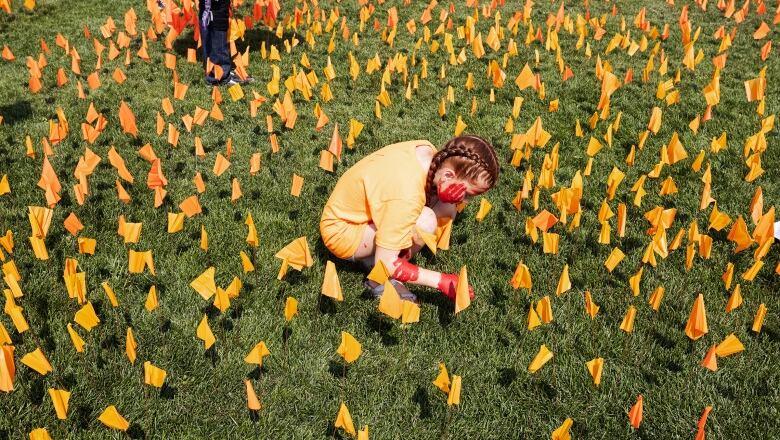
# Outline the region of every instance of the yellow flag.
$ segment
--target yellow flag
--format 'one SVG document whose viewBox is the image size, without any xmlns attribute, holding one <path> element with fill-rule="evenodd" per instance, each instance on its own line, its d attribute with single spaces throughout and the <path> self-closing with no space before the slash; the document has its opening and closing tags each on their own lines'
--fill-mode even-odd
<svg viewBox="0 0 780 440">
<path fill-rule="evenodd" d="M 53 371 L 52 367 L 48 360 L 39 347 L 34 352 L 29 353 L 22 357 L 21 362 L 25 365 L 36 371 L 40 374 L 45 376 L 48 373 Z"/>
<path fill-rule="evenodd" d="M 183 212 L 179 213 L 172 213 L 168 212 L 168 220 L 167 233 L 174 233 L 179 232 L 183 230 L 184 224 L 185 215 Z"/>
<path fill-rule="evenodd" d="M 420 314 L 420 306 L 415 303 L 410 301 L 402 300 L 402 313 L 401 320 L 402 324 L 407 324 L 419 322 Z"/>
<path fill-rule="evenodd" d="M 202 319 L 199 324 L 196 331 L 196 336 L 204 342 L 204 347 L 207 351 L 214 344 L 216 340 L 209 325 L 208 320 L 206 315 L 204 314 Z"/>
<path fill-rule="evenodd" d="M 528 314 L 528 319 L 527 330 L 531 331 L 542 324 L 539 315 L 536 311 L 533 306 L 533 300 L 531 303 Z"/>
<path fill-rule="evenodd" d="M 636 314 L 636 309 L 632 304 L 628 309 L 620 325 L 620 329 L 628 333 L 634 332 L 633 331 L 634 322 Z"/>
<path fill-rule="evenodd" d="M 78 333 L 75 331 L 69 322 L 66 327 L 72 342 L 76 351 L 80 353 L 83 352 L 85 343 Z"/>
<path fill-rule="evenodd" d="M 567 263 L 563 268 L 557 287 L 556 292 L 556 296 L 559 296 L 567 291 L 572 287 L 569 275 L 569 267 Z"/>
<path fill-rule="evenodd" d="M 470 306 L 471 301 L 468 281 L 467 276 L 467 271 L 466 266 L 463 266 L 460 271 L 458 279 L 458 283 L 456 288 L 455 311 L 456 314 L 464 310 Z"/>
<path fill-rule="evenodd" d="M 341 333 L 341 343 L 336 352 L 348 363 L 354 362 L 362 353 L 362 346 L 350 333 L 343 331 Z"/>
<path fill-rule="evenodd" d="M 590 291 L 585 291 L 584 296 L 586 313 L 593 319 L 594 319 L 600 308 L 593 300 Z"/>
<path fill-rule="evenodd" d="M 29 434 L 29 439 L 32 440 L 52 440 L 52 439 L 48 432 L 45 428 L 39 428 L 32 430 Z"/>
<path fill-rule="evenodd" d="M 248 229 L 246 240 L 247 244 L 252 247 L 257 247 L 259 243 L 259 240 L 257 236 L 257 232 L 252 218 L 251 213 L 248 213 L 245 221 L 245 225 L 247 225 Z"/>
<path fill-rule="evenodd" d="M 127 431 L 130 425 L 128 421 L 120 415 L 115 406 L 111 405 L 105 409 L 98 419 L 101 422 L 106 426 L 110 428 L 123 431 Z"/>
<path fill-rule="evenodd" d="M 215 268 L 212 266 L 207 269 L 189 284 L 193 289 L 202 296 L 204 300 L 209 300 L 212 296 L 216 294 L 216 285 L 214 280 Z"/>
<path fill-rule="evenodd" d="M 167 374 L 165 370 L 155 366 L 149 361 L 145 361 L 144 364 L 144 383 L 158 388 L 162 387 L 165 381 Z"/>
<path fill-rule="evenodd" d="M 353 436 L 356 436 L 356 431 L 354 427 L 352 419 L 346 405 L 342 402 L 334 424 L 335 428 L 340 428 L 344 429 L 347 433 Z"/>
<path fill-rule="evenodd" d="M 338 301 L 343 301 L 343 295 L 342 291 L 336 270 L 335 264 L 331 261 L 327 261 L 321 291 L 322 295 L 332 298 Z"/>
<path fill-rule="evenodd" d="M 537 304 L 536 308 L 536 312 L 541 320 L 546 324 L 553 321 L 553 315 L 551 305 L 550 296 L 544 296 Z"/>
<path fill-rule="evenodd" d="M 725 357 L 737 353 L 744 351 L 745 347 L 737 337 L 733 333 L 728 336 L 717 346 L 716 351 L 716 355 L 719 357 Z"/>
<path fill-rule="evenodd" d="M 112 307 L 118 307 L 118 303 L 117 299 L 113 290 L 108 283 L 109 282 L 104 281 L 101 285 L 103 288 L 105 293 L 108 298 L 110 303 L 111 303 Z"/>
<path fill-rule="evenodd" d="M 6 392 L 10 392 L 14 389 L 13 384 L 15 376 L 15 370 L 14 355 L 15 347 L 10 345 L 0 345 L 0 391 Z"/>
<path fill-rule="evenodd" d="M 401 300 L 399 295 L 392 283 L 387 279 L 384 284 L 384 290 L 378 306 L 379 311 L 395 319 L 401 318 L 402 310 Z"/>
<path fill-rule="evenodd" d="M 58 419 L 63 420 L 67 419 L 68 405 L 69 400 L 71 393 L 65 390 L 60 390 L 49 388 L 48 392 L 50 396 Z"/>
<path fill-rule="evenodd" d="M 570 432 L 569 432 L 574 420 L 570 418 L 566 418 L 562 424 L 556 430 L 552 432 L 551 436 L 552 440 L 571 440 Z"/>
<path fill-rule="evenodd" d="M 517 266 L 512 278 L 510 282 L 514 289 L 520 288 L 524 288 L 529 289 L 529 293 L 533 285 L 530 272 L 528 267 L 521 260 Z"/>
<path fill-rule="evenodd" d="M 708 327 L 706 319 L 706 313 L 704 304 L 703 295 L 699 294 L 696 299 L 690 313 L 688 321 L 685 330 L 686 335 L 692 340 L 696 340 L 708 333 Z"/>
<path fill-rule="evenodd" d="M 95 308 L 93 307 L 91 302 L 87 302 L 87 304 L 76 312 L 76 316 L 73 320 L 79 325 L 83 327 L 87 332 L 92 331 L 93 328 L 100 323 L 100 320 L 95 313 Z"/>
<path fill-rule="evenodd" d="M 259 365 L 257 367 L 262 367 L 264 357 L 270 355 L 270 352 L 267 347 L 264 341 L 260 341 L 247 355 L 244 359 L 246 363 Z"/>
<path fill-rule="evenodd" d="M 305 267 L 311 267 L 313 264 L 313 260 L 308 245 L 306 236 L 295 239 L 274 255 L 275 257 L 284 260 L 286 260 L 290 267 L 300 271 Z"/>
<path fill-rule="evenodd" d="M 159 305 L 157 296 L 156 287 L 155 285 L 152 285 L 149 290 L 144 306 L 147 311 L 151 312 L 156 309 Z"/>
<path fill-rule="evenodd" d="M 298 302 L 295 298 L 290 296 L 286 298 L 285 306 L 284 315 L 287 322 L 290 322 L 293 318 L 298 312 Z"/>
<path fill-rule="evenodd" d="M 534 373 L 537 371 L 553 357 L 553 353 L 545 346 L 547 345 L 542 344 L 537 354 L 532 361 L 528 368 L 529 373 Z"/>
<path fill-rule="evenodd" d="M 767 310 L 767 308 L 763 302 L 757 309 L 751 328 L 753 332 L 758 333 L 761 331 Z"/>
<path fill-rule="evenodd" d="M 132 365 L 136 359 L 137 341 L 136 341 L 133 333 L 132 328 L 128 327 L 126 335 L 126 354 Z"/>
<path fill-rule="evenodd" d="M 586 367 L 591 375 L 594 383 L 596 386 L 600 385 L 601 378 L 602 374 L 604 359 L 602 358 L 595 358 L 590 361 L 586 362 Z"/>
<path fill-rule="evenodd" d="M 248 256 L 244 251 L 240 251 L 240 255 L 242 266 L 244 273 L 252 272 L 256 269 Z"/>
<path fill-rule="evenodd" d="M 213 304 L 220 312 L 224 313 L 230 306 L 230 300 L 227 292 L 219 287 L 217 287 L 217 290 Z"/>
<path fill-rule="evenodd" d="M 448 402 L 447 402 L 449 406 L 456 405 L 460 405 L 461 381 L 461 376 L 453 375 L 452 378 L 450 390 L 448 394 Z"/>
<path fill-rule="evenodd" d="M 389 273 L 386 267 L 380 259 L 374 266 L 368 275 L 367 279 L 375 282 L 380 284 L 384 284 L 389 277 Z"/>
<path fill-rule="evenodd" d="M 247 397 L 247 406 L 249 410 L 257 411 L 261 409 L 261 405 L 257 396 L 251 383 L 249 379 L 244 379 L 246 389 Z"/>
<path fill-rule="evenodd" d="M 619 248 L 615 247 L 610 254 L 604 264 L 607 269 L 611 273 L 620 262 L 624 259 L 625 255 Z"/>
<path fill-rule="evenodd" d="M 492 208 L 492 204 L 485 198 L 483 197 L 480 201 L 479 209 L 476 215 L 476 219 L 479 223 L 485 218 Z"/>
</svg>

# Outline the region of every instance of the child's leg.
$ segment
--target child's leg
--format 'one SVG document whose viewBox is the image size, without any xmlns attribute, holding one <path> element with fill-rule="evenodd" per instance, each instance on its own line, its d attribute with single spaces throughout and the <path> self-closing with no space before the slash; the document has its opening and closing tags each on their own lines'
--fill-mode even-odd
<svg viewBox="0 0 780 440">
<path fill-rule="evenodd" d="M 363 236 L 361 242 L 352 258 L 355 262 L 360 262 L 370 269 L 374 264 L 375 241 L 376 233 L 376 227 L 373 223 L 369 223 L 364 229 Z M 424 207 L 416 223 L 417 228 L 427 233 L 434 234 L 438 225 L 436 212 L 432 208 Z M 401 256 L 405 258 L 409 258 L 416 253 L 425 245 L 422 239 L 415 230 L 412 237 L 413 243 L 411 247 L 401 251 Z"/>
</svg>

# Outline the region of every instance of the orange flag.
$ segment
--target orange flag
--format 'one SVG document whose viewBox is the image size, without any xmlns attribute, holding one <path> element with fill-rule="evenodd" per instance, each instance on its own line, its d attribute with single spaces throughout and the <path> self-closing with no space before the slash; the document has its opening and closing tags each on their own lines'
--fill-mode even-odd
<svg viewBox="0 0 780 440">
<path fill-rule="evenodd" d="M 343 301 L 343 295 L 342 291 L 336 270 L 335 264 L 331 261 L 327 261 L 321 291 L 322 295 L 330 297 L 338 301 Z"/>
<path fill-rule="evenodd" d="M 21 360 L 22 363 L 27 366 L 44 376 L 49 373 L 53 371 L 52 367 L 48 360 L 39 347 L 36 350 L 23 356 Z"/>
<path fill-rule="evenodd" d="M 205 350 L 208 350 L 215 343 L 216 339 L 208 323 L 207 315 L 203 315 L 203 317 L 198 326 L 196 332 L 196 336 L 203 341 Z"/>
<path fill-rule="evenodd" d="M 636 403 L 634 404 L 629 412 L 629 420 L 631 425 L 634 429 L 638 429 L 641 425 L 643 414 L 643 396 L 640 394 L 637 399 Z"/>
<path fill-rule="evenodd" d="M 247 406 L 249 410 L 257 411 L 261 409 L 261 405 L 253 387 L 249 379 L 244 379 L 246 389 L 247 397 Z"/>
<path fill-rule="evenodd" d="M 274 256 L 282 260 L 286 260 L 290 267 L 292 267 L 297 270 L 300 270 L 304 267 L 311 267 L 313 264 L 313 260 L 310 253 L 306 237 L 300 237 L 291 242 L 278 252 Z"/>
<path fill-rule="evenodd" d="M 259 365 L 257 367 L 262 367 L 264 357 L 271 355 L 264 341 L 260 341 L 247 355 L 244 359 L 246 363 Z"/>
<path fill-rule="evenodd" d="M 11 345 L 0 345 L 0 391 L 7 392 L 11 392 L 14 388 L 13 384 L 15 376 L 15 366 L 13 354 L 15 349 L 15 347 Z"/>
<path fill-rule="evenodd" d="M 344 429 L 347 433 L 353 436 L 357 435 L 356 431 L 354 427 L 352 419 L 348 409 L 344 403 L 342 402 L 334 424 L 335 428 L 340 428 Z"/>
<path fill-rule="evenodd" d="M 123 101 L 121 101 L 119 110 L 119 114 L 120 124 L 122 128 L 124 133 L 131 134 L 134 138 L 137 137 L 138 131 L 136 124 L 135 116 L 132 111 L 127 104 Z"/>
<path fill-rule="evenodd" d="M 110 428 L 123 431 L 127 431 L 130 425 L 128 421 L 123 417 L 119 413 L 114 405 L 108 406 L 99 417 L 98 420 L 106 426 Z"/>
<path fill-rule="evenodd" d="M 58 419 L 63 420 L 67 419 L 68 404 L 71 393 L 65 390 L 60 390 L 49 388 L 48 391 Z"/>
<path fill-rule="evenodd" d="M 708 331 L 703 295 L 699 294 L 693 305 L 685 330 L 686 335 L 692 340 L 696 340 L 705 335 Z"/>
<path fill-rule="evenodd" d="M 527 266 L 521 261 L 520 261 L 514 273 L 510 283 L 515 289 L 521 288 L 525 288 L 529 290 L 529 293 L 532 286 L 532 281 L 530 272 Z"/>
<path fill-rule="evenodd" d="M 716 351 L 717 349 L 717 345 L 713 345 L 708 351 L 703 360 L 701 366 L 708 369 L 712 371 L 717 371 L 718 368 L 717 363 L 717 355 Z"/>
<path fill-rule="evenodd" d="M 336 352 L 348 363 L 352 363 L 361 355 L 362 351 L 361 345 L 350 333 L 342 331 L 341 334 L 341 343 Z"/>
<path fill-rule="evenodd" d="M 467 271 L 466 266 L 463 266 L 460 271 L 456 288 L 455 309 L 456 314 L 464 310 L 470 306 L 471 302 L 470 291 L 467 276 Z"/>
<path fill-rule="evenodd" d="M 342 148 L 342 142 L 341 138 L 339 134 L 338 123 L 335 123 L 329 146 L 328 151 L 334 155 L 339 162 L 341 158 Z"/>
<path fill-rule="evenodd" d="M 697 432 L 695 440 L 705 440 L 705 433 L 704 428 L 709 414 L 713 408 L 712 406 L 706 406 L 704 409 L 702 414 L 697 424 Z"/>
</svg>

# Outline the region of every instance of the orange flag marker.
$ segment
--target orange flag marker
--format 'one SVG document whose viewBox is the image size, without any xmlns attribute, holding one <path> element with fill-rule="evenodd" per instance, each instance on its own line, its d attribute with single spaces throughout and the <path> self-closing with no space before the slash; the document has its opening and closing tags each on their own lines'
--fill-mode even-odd
<svg viewBox="0 0 780 440">
<path fill-rule="evenodd" d="M 247 406 L 249 410 L 257 411 L 261 409 L 261 405 L 253 387 L 250 380 L 244 379 L 246 389 L 247 399 Z"/>
<path fill-rule="evenodd" d="M 123 431 L 127 431 L 130 425 L 126 419 L 120 415 L 118 411 L 114 405 L 108 406 L 99 417 L 98 420 L 106 426 L 110 428 Z"/>
<path fill-rule="evenodd" d="M 699 294 L 693 305 L 685 330 L 686 335 L 692 340 L 696 340 L 708 333 L 708 328 L 706 318 L 703 295 Z"/>
<path fill-rule="evenodd" d="M 132 111 L 127 104 L 123 101 L 121 101 L 119 110 L 119 114 L 120 124 L 124 133 L 127 133 L 131 135 L 135 138 L 138 134 L 138 129 L 137 129 L 135 116 Z"/>
<path fill-rule="evenodd" d="M 632 407 L 628 414 L 630 423 L 634 429 L 638 429 L 641 425 L 643 414 L 643 396 L 640 394 L 637 399 L 636 403 Z"/>
</svg>

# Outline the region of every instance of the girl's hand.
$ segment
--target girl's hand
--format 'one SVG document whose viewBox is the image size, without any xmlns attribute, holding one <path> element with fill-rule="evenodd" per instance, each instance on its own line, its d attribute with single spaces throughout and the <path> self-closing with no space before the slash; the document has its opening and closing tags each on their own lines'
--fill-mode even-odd
<svg viewBox="0 0 780 440">
<path fill-rule="evenodd" d="M 456 289 L 458 281 L 458 274 L 452 274 L 442 273 L 437 288 L 441 292 L 449 298 L 454 301 L 456 297 Z M 470 300 L 474 298 L 474 291 L 473 286 L 469 285 L 468 287 Z"/>
<path fill-rule="evenodd" d="M 442 202 L 455 204 L 460 203 L 463 199 L 466 193 L 466 188 L 465 184 L 461 183 L 451 183 L 445 188 L 440 188 L 437 192 L 438 199 L 442 201 Z"/>
</svg>

